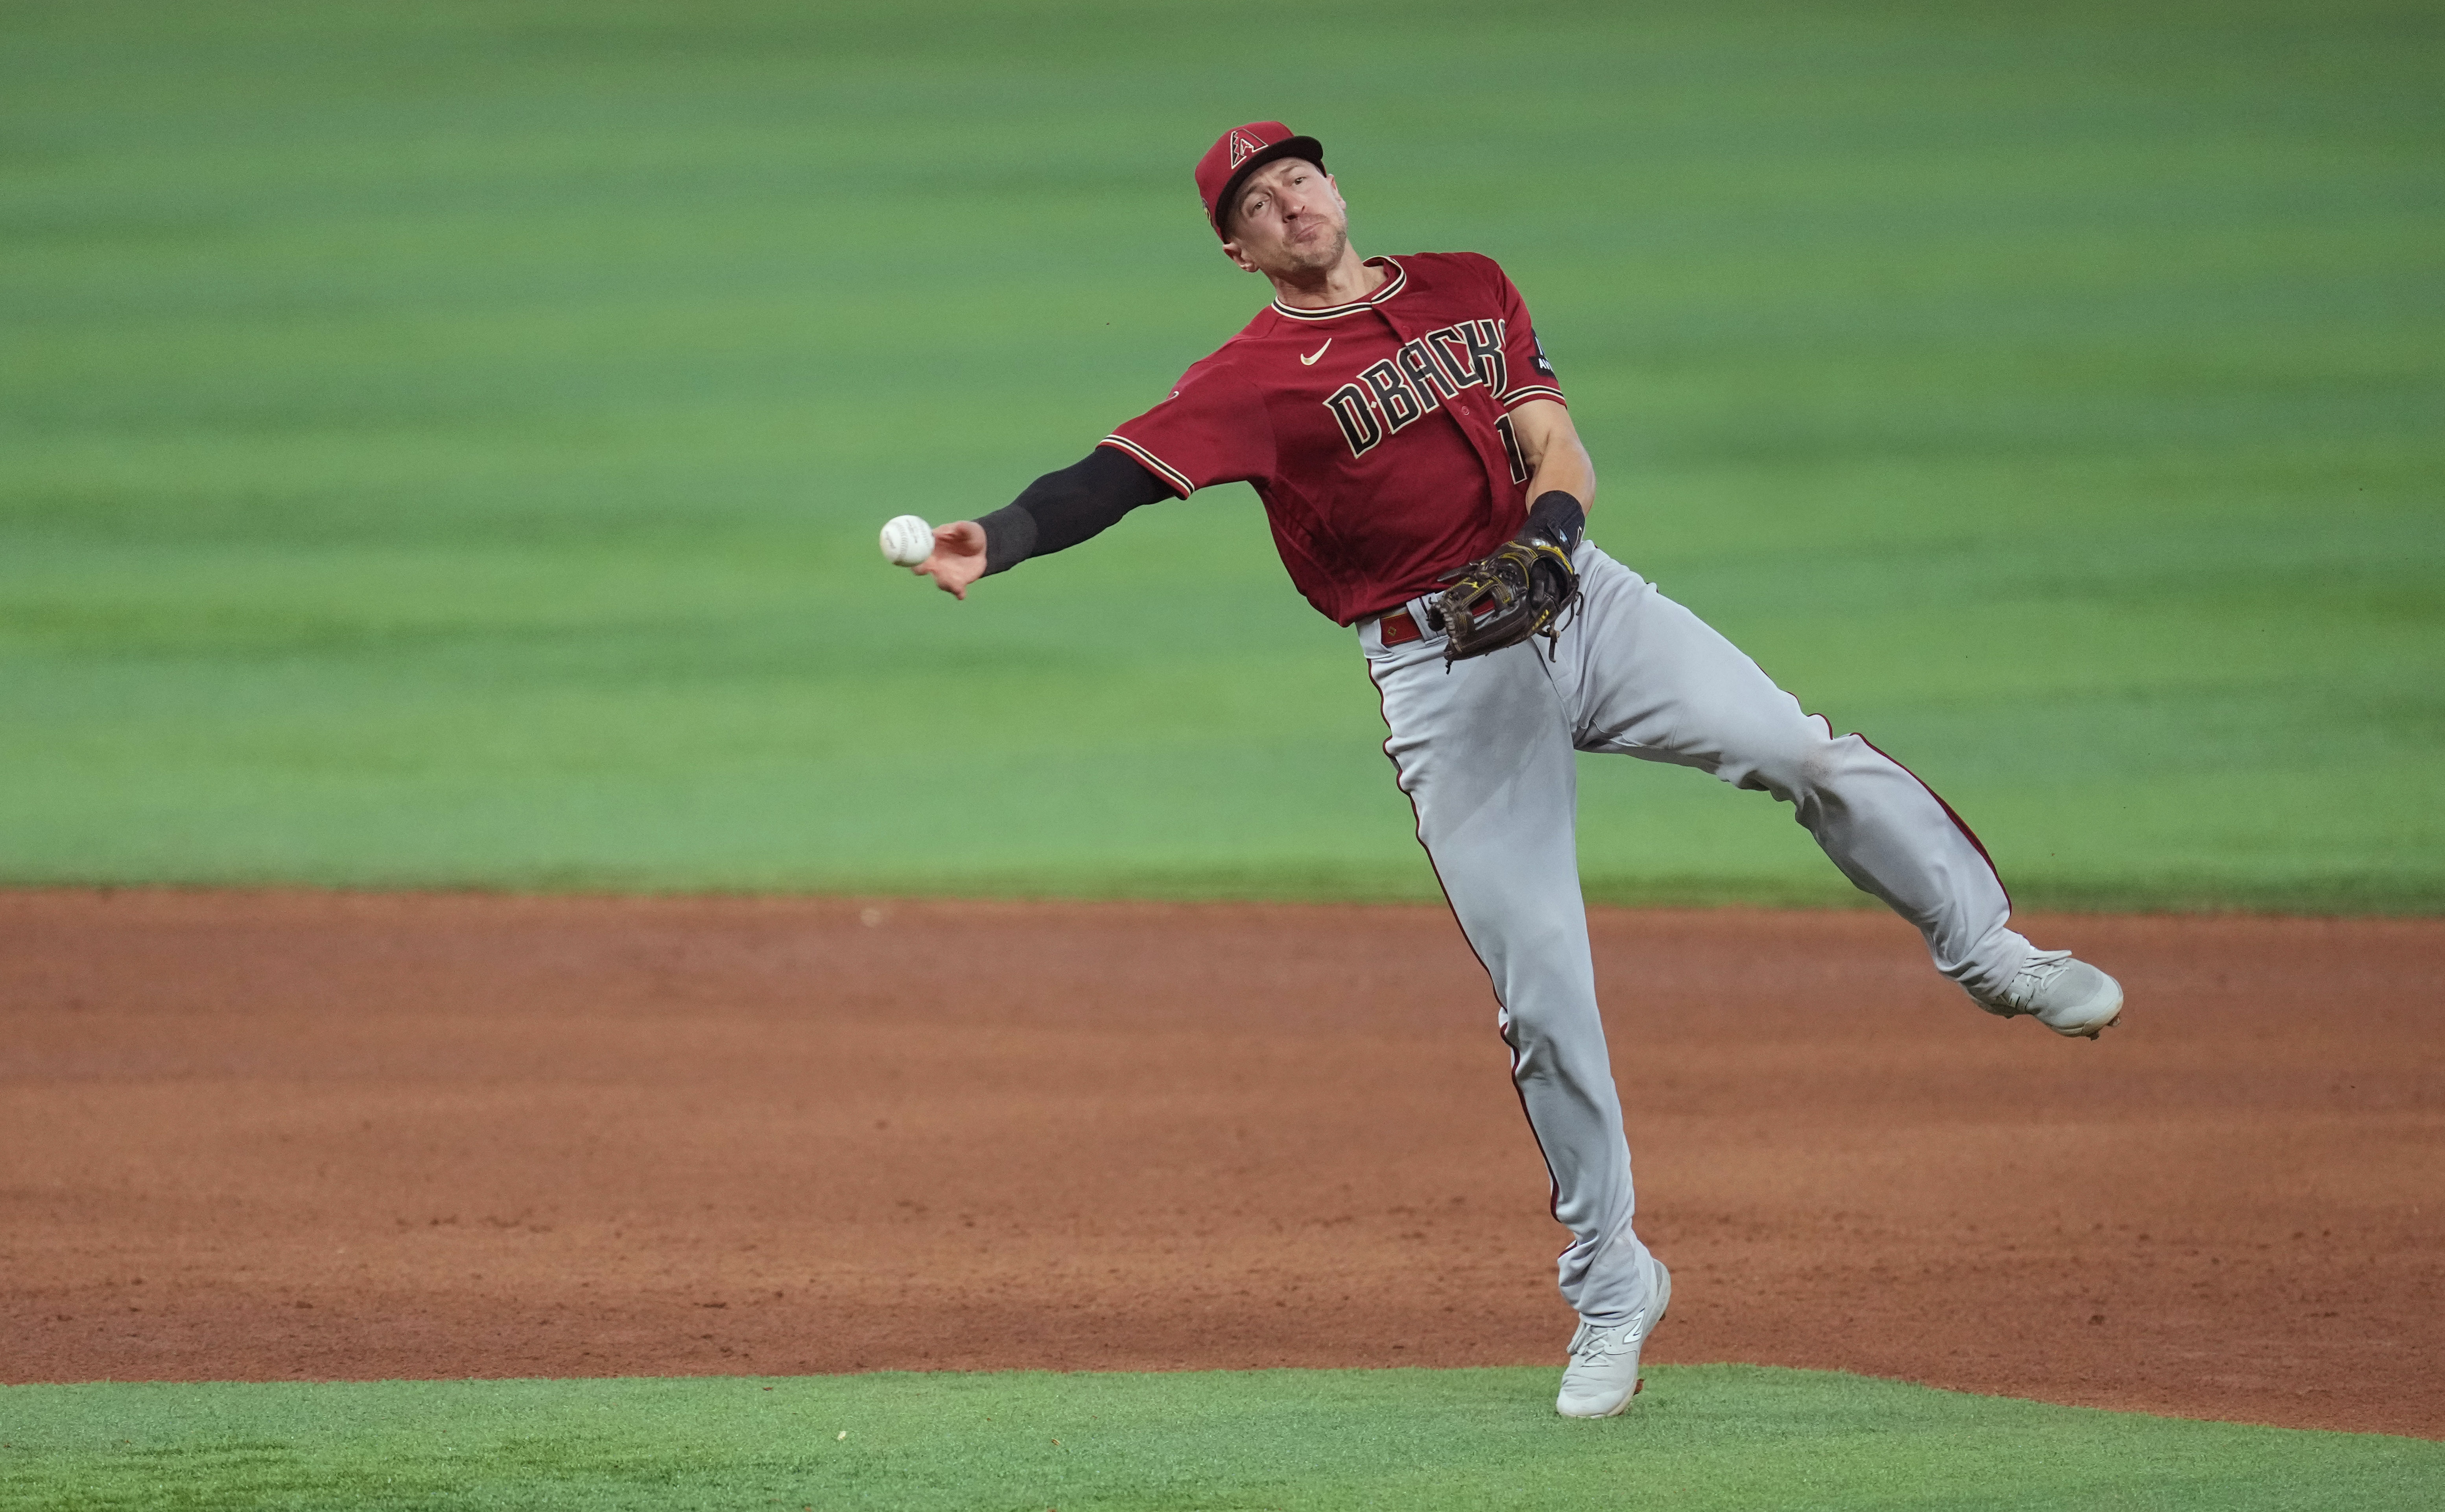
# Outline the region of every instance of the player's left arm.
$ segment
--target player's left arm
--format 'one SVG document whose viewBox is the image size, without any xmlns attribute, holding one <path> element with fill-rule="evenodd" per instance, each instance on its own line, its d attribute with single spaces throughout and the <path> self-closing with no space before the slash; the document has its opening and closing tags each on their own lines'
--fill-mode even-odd
<svg viewBox="0 0 2445 1512">
<path fill-rule="evenodd" d="M 1531 474 L 1526 492 L 1531 504 L 1552 491 L 1565 493 L 1577 502 L 1583 513 L 1592 511 L 1596 483 L 1592 459 L 1578 437 L 1567 407 L 1549 399 L 1530 399 L 1510 409 L 1509 416 L 1514 437 Z"/>
<path fill-rule="evenodd" d="M 1563 404 L 1541 398 L 1523 401 L 1507 411 L 1512 439 L 1529 470 L 1527 519 L 1512 541 L 1443 579 L 1448 585 L 1429 615 L 1429 624 L 1447 632 L 1446 663 L 1481 656 L 1543 634 L 1551 640 L 1580 591 L 1573 558 L 1583 537 L 1586 511 L 1594 496 L 1595 469 Z"/>
</svg>

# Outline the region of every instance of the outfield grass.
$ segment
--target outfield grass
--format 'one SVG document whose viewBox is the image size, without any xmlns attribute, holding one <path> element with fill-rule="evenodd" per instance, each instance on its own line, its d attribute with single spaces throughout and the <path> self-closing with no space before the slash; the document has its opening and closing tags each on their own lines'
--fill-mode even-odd
<svg viewBox="0 0 2445 1512">
<path fill-rule="evenodd" d="M 0 9 L 0 880 L 1422 897 L 1430 890 L 1350 641 L 1295 598 L 1244 488 L 1159 509 L 952 605 L 879 564 L 872 531 L 888 513 L 977 514 L 1154 400 L 1261 297 L 1218 257 L 1190 199 L 1187 163 L 1223 123 L 1278 113 L 1329 142 L 1367 250 L 1475 246 L 1502 257 L 1529 295 L 1605 479 L 1596 536 L 1724 627 L 1838 726 L 1861 728 L 1931 778 L 1978 825 L 2025 903 L 2422 909 L 2445 905 L 2445 110 L 2435 5 L 2281 0 L 2177 6 L 1427 5 L 895 4 L 24 0 Z M 1584 864 L 1596 897 L 1839 902 L 1856 897 L 1764 798 L 1614 760 L 1585 782 Z"/>
<path fill-rule="evenodd" d="M 843 1377 L 257 1385 L 103 1385 L 0 1388 L 9 1441 L 0 1458 L 0 1508 L 641 1507 L 877 1509 L 1313 1508 L 1755 1509 L 1760 1508 L 2276 1509 L 2431 1505 L 2445 1495 L 2445 1446 L 2407 1439 L 2200 1423 L 1985 1398 L 1827 1372 L 1708 1365 L 1653 1368 L 1643 1403 L 1623 1420 L 1572 1424 L 1552 1414 L 1550 1370 L 1202 1372 L 1160 1374 L 883 1374 Z"/>
</svg>

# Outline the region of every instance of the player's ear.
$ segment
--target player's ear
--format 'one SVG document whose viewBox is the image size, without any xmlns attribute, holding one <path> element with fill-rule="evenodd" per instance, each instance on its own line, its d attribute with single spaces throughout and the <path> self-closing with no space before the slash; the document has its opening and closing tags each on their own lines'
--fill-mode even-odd
<svg viewBox="0 0 2445 1512">
<path fill-rule="evenodd" d="M 1259 271 L 1256 265 L 1243 256 L 1236 240 L 1229 240 L 1222 243 L 1222 252 L 1235 266 L 1247 272 L 1255 272 Z"/>
</svg>

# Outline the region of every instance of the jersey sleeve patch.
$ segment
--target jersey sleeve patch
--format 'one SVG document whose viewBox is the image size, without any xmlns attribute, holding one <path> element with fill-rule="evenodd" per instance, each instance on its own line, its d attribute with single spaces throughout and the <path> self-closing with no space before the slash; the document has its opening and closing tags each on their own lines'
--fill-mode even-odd
<svg viewBox="0 0 2445 1512">
<path fill-rule="evenodd" d="M 1533 399 L 1547 399 L 1567 404 L 1554 366 L 1534 329 L 1530 314 L 1517 289 L 1497 268 L 1493 274 L 1499 281 L 1498 294 L 1505 312 L 1503 337 L 1508 372 L 1519 380 L 1518 386 L 1502 385 L 1497 402 L 1506 411 Z"/>
</svg>

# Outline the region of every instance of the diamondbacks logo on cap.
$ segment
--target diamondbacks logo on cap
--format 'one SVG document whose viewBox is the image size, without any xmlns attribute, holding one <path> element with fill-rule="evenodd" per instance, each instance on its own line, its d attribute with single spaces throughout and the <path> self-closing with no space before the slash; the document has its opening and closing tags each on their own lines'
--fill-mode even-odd
<svg viewBox="0 0 2445 1512">
<path fill-rule="evenodd" d="M 1227 140 L 1230 167 L 1235 170 L 1251 156 L 1261 150 L 1267 144 L 1245 132 L 1236 128 L 1229 133 Z"/>
</svg>

